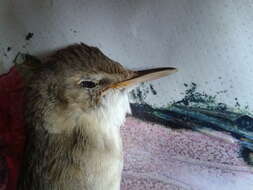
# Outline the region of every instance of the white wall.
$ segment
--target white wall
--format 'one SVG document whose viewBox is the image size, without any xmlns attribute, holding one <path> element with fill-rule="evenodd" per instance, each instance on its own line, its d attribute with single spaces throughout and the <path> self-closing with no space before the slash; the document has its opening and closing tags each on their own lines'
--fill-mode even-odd
<svg viewBox="0 0 253 190">
<path fill-rule="evenodd" d="M 63 46 L 82 41 L 100 48 L 109 56 L 130 68 L 143 68 L 161 66 L 175 66 L 179 68 L 179 72 L 165 79 L 153 82 L 155 88 L 159 94 L 155 96 L 151 94 L 147 97 L 146 101 L 158 106 L 167 104 L 170 100 L 179 100 L 183 95 L 179 94 L 185 90 L 183 83 L 195 82 L 207 94 L 214 95 L 217 91 L 228 90 L 228 92 L 218 96 L 218 100 L 234 107 L 236 96 L 243 107 L 249 105 L 253 111 L 253 74 L 253 4 L 251 0 L 211 0 L 131 0 L 125 1 L 121 0 L 90 0 L 1 0 L 0 5 L 0 63 L 3 63 L 5 71 L 9 68 L 13 59 L 17 52 L 28 52 L 35 55 L 39 55 Z M 34 33 L 34 37 L 30 41 L 26 41 L 25 37 L 28 32 Z M 12 47 L 12 51 L 5 50 L 8 46 Z"/>
</svg>

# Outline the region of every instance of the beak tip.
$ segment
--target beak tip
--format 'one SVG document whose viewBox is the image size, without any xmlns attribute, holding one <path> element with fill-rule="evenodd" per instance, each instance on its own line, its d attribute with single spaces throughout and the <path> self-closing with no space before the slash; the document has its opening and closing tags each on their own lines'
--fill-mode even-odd
<svg viewBox="0 0 253 190">
<path fill-rule="evenodd" d="M 173 68 L 174 72 L 178 72 L 178 68 Z"/>
<path fill-rule="evenodd" d="M 178 68 L 174 67 L 169 67 L 164 69 L 168 71 L 168 75 L 171 74 L 175 73 L 179 71 Z"/>
<path fill-rule="evenodd" d="M 167 67 L 168 70 L 178 70 L 178 68 L 174 67 Z"/>
<path fill-rule="evenodd" d="M 178 72 L 178 68 L 174 67 L 164 67 L 166 68 L 161 69 L 165 71 L 166 74 L 167 72 L 167 76 L 168 75 Z"/>
</svg>

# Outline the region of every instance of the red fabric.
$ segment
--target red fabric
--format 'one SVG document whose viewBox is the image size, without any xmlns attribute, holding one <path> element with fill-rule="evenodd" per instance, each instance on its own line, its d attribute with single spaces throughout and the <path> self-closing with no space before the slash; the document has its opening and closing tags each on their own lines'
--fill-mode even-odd
<svg viewBox="0 0 253 190">
<path fill-rule="evenodd" d="M 24 120 L 23 114 L 24 108 L 24 86 L 23 81 L 21 76 L 18 72 L 15 67 L 12 67 L 9 72 L 5 74 L 0 76 L 0 138 L 2 146 L 0 152 L 1 156 L 4 157 L 7 163 L 8 171 L 8 177 L 7 190 L 14 190 L 16 189 L 19 171 L 24 148 L 25 139 Z"/>
</svg>

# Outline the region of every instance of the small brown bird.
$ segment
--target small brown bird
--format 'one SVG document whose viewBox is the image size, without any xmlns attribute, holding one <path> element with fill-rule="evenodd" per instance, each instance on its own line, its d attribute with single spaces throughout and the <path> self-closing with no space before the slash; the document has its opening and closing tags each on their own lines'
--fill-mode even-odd
<svg viewBox="0 0 253 190">
<path fill-rule="evenodd" d="M 38 65 L 28 83 L 26 91 L 26 111 L 25 116 L 27 124 L 28 136 L 23 165 L 18 190 L 119 190 L 123 165 L 122 143 L 120 133 L 120 127 L 123 123 L 126 115 L 130 110 L 127 93 L 128 87 L 137 83 L 162 77 L 175 72 L 176 68 L 162 68 L 140 71 L 133 71 L 126 69 L 121 65 L 105 56 L 98 48 L 88 46 L 84 44 L 76 44 L 60 50 L 53 55 L 46 61 Z"/>
</svg>

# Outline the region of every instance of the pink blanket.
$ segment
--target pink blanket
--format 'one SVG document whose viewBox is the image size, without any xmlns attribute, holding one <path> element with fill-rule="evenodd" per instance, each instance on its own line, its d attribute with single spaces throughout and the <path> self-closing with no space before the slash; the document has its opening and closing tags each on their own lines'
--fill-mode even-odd
<svg viewBox="0 0 253 190">
<path fill-rule="evenodd" d="M 123 175 L 122 190 L 132 189 L 139 190 L 145 190 L 149 189 L 156 190 L 219 190 L 253 190 L 253 170 L 239 156 L 239 146 L 233 141 L 229 142 L 216 138 L 210 137 L 200 133 L 187 130 L 179 130 L 179 131 L 168 129 L 158 125 L 141 121 L 132 117 L 128 117 L 125 125 L 122 129 L 125 155 L 125 163 Z M 220 133 L 219 136 L 226 136 Z M 229 135 L 227 138 L 231 138 Z"/>
</svg>

